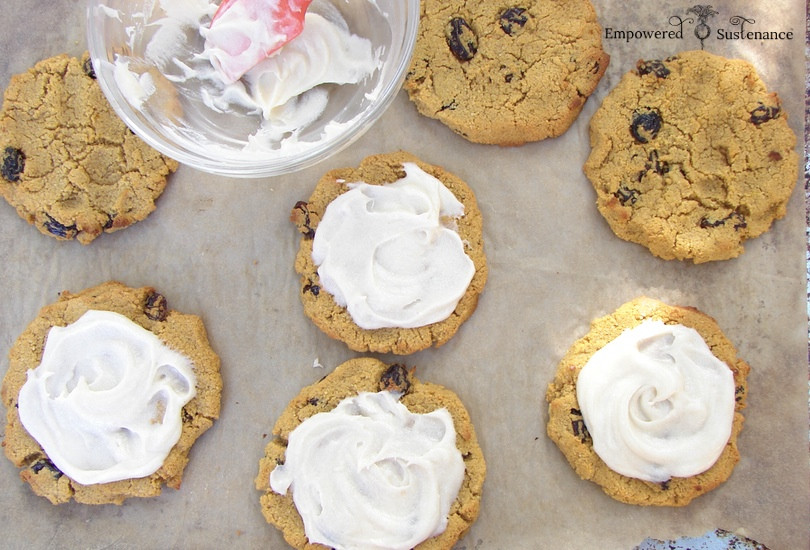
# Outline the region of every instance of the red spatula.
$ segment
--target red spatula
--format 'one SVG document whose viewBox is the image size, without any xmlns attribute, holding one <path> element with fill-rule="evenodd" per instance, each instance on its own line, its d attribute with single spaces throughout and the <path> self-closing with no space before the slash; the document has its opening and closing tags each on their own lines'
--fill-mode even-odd
<svg viewBox="0 0 810 550">
<path fill-rule="evenodd" d="M 223 74 L 229 82 L 234 82 L 243 76 L 250 69 L 300 34 L 303 29 L 305 13 L 312 0 L 223 0 L 214 15 L 206 39 L 206 47 L 211 53 L 211 61 Z"/>
</svg>

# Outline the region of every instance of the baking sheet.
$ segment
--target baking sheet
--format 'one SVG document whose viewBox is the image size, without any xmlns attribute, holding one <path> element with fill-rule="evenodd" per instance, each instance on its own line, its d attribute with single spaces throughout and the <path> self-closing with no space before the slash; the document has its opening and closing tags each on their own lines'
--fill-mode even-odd
<svg viewBox="0 0 810 550">
<path fill-rule="evenodd" d="M 148 500 L 129 499 L 123 506 L 52 505 L 25 487 L 10 461 L 0 459 L 0 527 L 5 548 L 286 548 L 280 534 L 262 518 L 253 480 L 273 423 L 292 396 L 356 354 L 320 333 L 303 315 L 292 265 L 299 237 L 287 217 L 296 200 L 307 198 L 323 171 L 356 164 L 368 154 L 404 149 L 460 175 L 475 190 L 482 211 L 490 276 L 476 312 L 447 345 L 407 357 L 421 378 L 453 388 L 468 406 L 489 465 L 480 516 L 458 549 L 631 548 L 647 537 L 697 536 L 717 527 L 740 532 L 774 549 L 810 548 L 810 475 L 808 463 L 807 342 L 804 197 L 798 184 L 785 217 L 763 236 L 748 242 L 741 258 L 696 266 L 656 259 L 643 247 L 617 239 L 595 209 L 595 193 L 580 169 L 588 154 L 587 123 L 603 97 L 638 58 L 663 57 L 700 46 L 692 20 L 677 39 L 604 40 L 612 64 L 574 126 L 562 137 L 513 149 L 470 144 L 439 124 L 418 115 L 403 91 L 381 120 L 351 148 L 313 168 L 286 177 L 240 180 L 208 175 L 181 166 L 149 218 L 124 231 L 102 236 L 88 247 L 47 238 L 19 218 L 5 202 L 0 203 L 0 370 L 6 371 L 8 348 L 41 307 L 54 301 L 63 288 L 76 291 L 113 278 L 132 286 L 153 285 L 166 295 L 173 309 L 202 316 L 221 360 L 224 383 L 221 419 L 194 445 L 182 488 Z M 713 316 L 752 368 L 745 427 L 739 440 L 742 459 L 726 484 L 680 509 L 642 508 L 614 502 L 592 483 L 580 480 L 545 434 L 545 389 L 567 347 L 586 332 L 590 321 L 640 294 L 699 308 Z M 731 16 L 744 16 L 746 29 L 793 31 L 793 38 L 767 41 L 705 39 L 708 52 L 751 60 L 771 90 L 778 90 L 797 136 L 803 136 L 804 1 L 752 2 L 719 0 L 707 22 L 713 29 L 731 26 Z M 0 86 L 41 59 L 63 52 L 79 55 L 85 48 L 84 3 L 77 0 L 11 0 L 0 20 Z M 671 29 L 670 16 L 684 17 L 693 3 L 593 0 L 603 26 L 618 29 Z"/>
</svg>

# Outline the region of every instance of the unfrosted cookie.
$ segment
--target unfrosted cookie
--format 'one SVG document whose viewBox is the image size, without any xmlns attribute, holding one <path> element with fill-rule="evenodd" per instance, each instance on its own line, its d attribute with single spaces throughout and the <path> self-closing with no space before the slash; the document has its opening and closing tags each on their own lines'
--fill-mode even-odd
<svg viewBox="0 0 810 550">
<path fill-rule="evenodd" d="M 464 475 L 460 489 L 451 507 L 446 529 L 440 534 L 426 540 L 416 546 L 417 550 L 450 549 L 467 531 L 479 514 L 481 494 L 486 473 L 486 463 L 478 443 L 473 425 L 466 409 L 456 394 L 444 387 L 419 380 L 402 365 L 388 365 L 374 358 L 357 358 L 344 363 L 317 383 L 306 387 L 293 399 L 277 421 L 273 429 L 274 439 L 267 445 L 255 482 L 256 488 L 263 493 L 260 498 L 262 511 L 267 521 L 281 530 L 286 541 L 294 548 L 305 549 L 326 548 L 322 545 L 310 543 L 305 533 L 303 521 L 289 491 L 283 496 L 270 488 L 270 474 L 279 465 L 284 464 L 290 434 L 306 420 L 317 414 L 332 411 L 344 399 L 356 396 L 362 392 L 377 392 L 388 391 L 401 393 L 400 401 L 411 413 L 426 414 L 443 408 L 450 412 L 456 433 L 456 446 L 463 459 Z M 408 516 L 408 510 L 400 510 L 392 513 L 391 520 Z M 383 452 L 388 453 L 397 448 L 393 441 Z M 411 470 L 401 479 L 412 481 L 409 476 L 418 474 Z M 386 464 L 377 464 L 384 472 Z"/>
<path fill-rule="evenodd" d="M 751 64 L 745 61 L 728 59 L 702 51 L 688 51 L 663 60 L 639 61 L 635 70 L 629 71 L 603 101 L 590 123 L 591 152 L 583 169 L 597 192 L 597 207 L 617 236 L 645 246 L 655 255 L 664 259 L 692 260 L 696 263 L 733 258 L 743 253 L 742 242 L 768 231 L 773 221 L 785 215 L 786 205 L 797 179 L 798 159 L 794 147 L 797 141 L 776 93 L 768 92 Z"/>
<path fill-rule="evenodd" d="M 10 351 L 9 369 L 3 380 L 2 399 L 7 411 L 7 422 L 3 444 L 6 456 L 21 469 L 20 477 L 38 494 L 58 505 L 72 500 L 89 504 L 121 503 L 128 497 L 151 497 L 160 494 L 163 484 L 178 490 L 193 442 L 208 429 L 219 415 L 221 386 L 220 360 L 209 344 L 202 320 L 194 315 L 182 314 L 169 309 L 165 297 L 150 287 L 131 288 L 117 282 L 108 282 L 73 294 L 67 291 L 61 293 L 58 301 L 43 308 L 35 319 L 18 338 Z M 28 371 L 41 363 L 47 335 L 52 327 L 64 327 L 74 322 L 91 309 L 120 314 L 157 336 L 165 345 L 190 359 L 196 381 L 196 395 L 181 408 L 181 436 L 158 470 L 146 477 L 86 485 L 75 482 L 57 468 L 21 423 L 18 407 L 19 394 L 28 377 Z"/>
<path fill-rule="evenodd" d="M 2 157 L 2 176 L 0 180 L 0 192 L 22 218 L 36 226 L 42 233 L 61 240 L 75 239 L 86 245 L 102 233 L 116 231 L 143 219 L 155 209 L 155 202 L 164 190 L 168 176 L 178 168 L 177 162 L 155 151 L 129 130 L 112 109 L 97 83 L 87 53 L 80 59 L 61 55 L 41 61 L 27 72 L 13 76 L 5 92 L 0 119 L 0 153 Z"/>
<path fill-rule="evenodd" d="M 485 144 L 516 145 L 561 135 L 569 128 L 596 87 L 609 64 L 609 56 L 602 50 L 601 29 L 591 2 L 587 0 L 531 0 L 519 3 L 466 0 L 423 0 L 416 46 L 404 86 L 420 113 L 440 121 L 470 141 Z"/>
<path fill-rule="evenodd" d="M 474 311 L 487 278 L 487 267 L 483 246 L 482 217 L 473 192 L 465 182 L 440 167 L 428 164 L 404 151 L 367 157 L 358 167 L 333 170 L 323 176 L 308 200 L 297 203 L 292 211 L 291 220 L 303 234 L 295 263 L 295 271 L 300 274 L 300 294 L 306 315 L 323 331 L 331 337 L 343 341 L 353 350 L 385 353 L 408 354 L 433 346 L 440 346 L 451 338 Z M 327 207 L 337 198 L 348 191 L 352 183 L 362 182 L 371 185 L 382 185 L 394 182 L 405 176 L 405 167 L 409 162 L 440 181 L 464 207 L 464 215 L 449 222 L 461 239 L 465 252 L 474 265 L 474 275 L 455 308 L 446 319 L 422 326 L 407 328 L 360 328 L 345 305 L 340 305 L 330 293 L 324 290 L 313 256 L 313 242 Z"/>
<path fill-rule="evenodd" d="M 609 315 L 594 320 L 588 333 L 574 343 L 560 362 L 554 379 L 548 386 L 546 396 L 549 406 L 548 434 L 580 477 L 600 485 L 604 492 L 619 501 L 636 505 L 684 506 L 694 498 L 711 490 L 727 480 L 739 458 L 737 438 L 745 421 L 740 411 L 746 406 L 748 364 L 738 357 L 735 349 L 712 318 L 692 307 L 671 306 L 650 298 L 640 297 L 625 304 Z M 729 380 L 731 394 L 727 396 L 733 410 L 728 411 L 731 433 L 724 447 L 719 441 L 721 451 L 715 463 L 703 472 L 686 477 L 673 477 L 657 482 L 622 475 L 609 467 L 597 453 L 578 399 L 577 385 L 582 369 L 594 355 L 629 329 L 638 327 L 647 321 L 659 321 L 667 325 L 679 325 L 693 329 L 702 337 L 711 353 L 731 371 Z M 685 411 L 685 418 L 700 419 L 700 407 L 689 411 L 682 407 L 690 401 L 676 401 L 684 397 L 682 391 L 696 403 L 698 398 L 692 392 L 707 384 L 708 377 L 698 382 L 689 378 L 673 378 L 686 384 L 685 389 L 669 384 L 670 393 L 655 395 L 654 390 L 666 387 L 668 383 L 658 386 L 660 379 L 654 382 L 645 377 L 645 383 L 628 403 L 627 411 L 621 396 L 627 394 L 620 386 L 635 376 L 638 371 L 625 373 L 605 394 L 614 400 L 612 406 L 625 417 L 641 419 L 636 425 L 652 422 L 666 423 Z M 639 342 L 639 351 L 647 345 L 653 354 L 661 354 L 656 369 L 672 358 L 666 342 L 650 340 Z M 682 424 L 671 422 L 671 433 L 691 434 L 692 429 L 697 433 L 704 428 L 685 428 Z M 672 441 L 660 442 L 664 446 L 682 444 L 678 437 L 672 436 Z M 640 433 L 637 437 L 620 438 L 613 441 L 640 441 Z M 614 411 L 600 410 L 593 413 L 603 415 Z M 597 363 L 596 368 L 606 368 L 604 363 Z"/>
</svg>

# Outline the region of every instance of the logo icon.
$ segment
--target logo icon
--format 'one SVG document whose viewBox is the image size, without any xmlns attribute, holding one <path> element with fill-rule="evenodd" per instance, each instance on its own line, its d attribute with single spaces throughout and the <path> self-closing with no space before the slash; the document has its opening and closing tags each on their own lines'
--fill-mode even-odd
<svg viewBox="0 0 810 550">
<path fill-rule="evenodd" d="M 711 33 L 711 29 L 707 23 L 709 18 L 719 14 L 719 12 L 715 11 L 711 5 L 696 5 L 686 10 L 686 14 L 694 14 L 698 20 L 698 24 L 695 26 L 694 33 L 701 43 L 701 49 L 704 49 L 704 40 L 709 37 Z M 690 23 L 694 20 L 688 19 Z"/>
</svg>

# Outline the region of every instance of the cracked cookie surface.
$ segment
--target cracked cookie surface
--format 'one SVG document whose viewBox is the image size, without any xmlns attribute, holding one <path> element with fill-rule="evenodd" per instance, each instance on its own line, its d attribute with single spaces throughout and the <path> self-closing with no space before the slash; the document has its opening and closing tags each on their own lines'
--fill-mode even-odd
<svg viewBox="0 0 810 550">
<path fill-rule="evenodd" d="M 619 84 L 609 93 L 590 122 L 591 152 L 583 169 L 597 192 L 597 207 L 617 236 L 647 247 L 654 255 L 664 259 L 692 260 L 696 263 L 733 258 L 743 253 L 743 242 L 767 231 L 775 220 L 783 217 L 798 175 L 798 157 L 795 151 L 796 138 L 788 123 L 777 94 L 768 91 L 750 62 L 728 59 L 702 51 L 689 51 L 661 60 L 639 61 L 635 69 L 625 74 Z"/>
<path fill-rule="evenodd" d="M 437 119 L 470 141 L 484 144 L 517 145 L 561 135 L 570 127 L 603 75 L 610 59 L 602 49 L 601 32 L 593 6 L 588 0 L 532 0 L 516 4 L 501 0 L 495 2 L 423 0 L 416 47 L 404 85 L 420 114 Z"/>
<path fill-rule="evenodd" d="M 219 357 L 210 346 L 202 320 L 194 315 L 179 313 L 169 309 L 165 297 L 150 287 L 130 288 L 114 280 L 73 294 L 67 291 L 61 293 L 58 301 L 41 309 L 38 315 L 18 338 L 9 352 L 9 368 L 2 382 L 2 401 L 7 410 L 5 435 L 3 445 L 6 456 L 21 470 L 20 477 L 38 494 L 58 505 L 72 500 L 87 504 L 120 504 L 129 497 L 151 497 L 159 495 L 164 484 L 175 489 L 179 488 L 192 445 L 219 417 L 222 382 Z M 40 364 L 48 331 L 54 326 L 65 326 L 75 321 L 90 309 L 110 311 L 123 315 L 154 334 L 167 346 L 191 359 L 196 380 L 196 395 L 182 408 L 182 429 L 180 437 L 160 468 L 153 474 L 147 477 L 90 485 L 80 485 L 57 469 L 40 446 L 27 432 L 21 423 L 16 405 L 20 390 L 27 378 L 27 372 Z"/>
<path fill-rule="evenodd" d="M 450 510 L 447 527 L 444 532 L 417 545 L 415 550 L 448 550 L 463 536 L 478 517 L 483 486 L 486 473 L 486 463 L 469 414 L 459 397 L 446 387 L 418 380 L 413 372 L 400 365 L 389 365 L 375 358 L 356 358 L 339 365 L 334 371 L 315 384 L 305 387 L 289 404 L 278 419 L 273 429 L 274 438 L 266 447 L 264 456 L 260 460 L 255 486 L 262 493 L 260 499 L 262 512 L 267 521 L 281 530 L 286 541 L 294 548 L 305 549 L 326 548 L 322 545 L 309 543 L 304 531 L 303 521 L 297 511 L 291 494 L 283 495 L 274 492 L 269 485 L 269 476 L 277 464 L 283 463 L 289 434 L 306 419 L 318 413 L 332 411 L 343 399 L 365 392 L 375 392 L 386 390 L 403 392 L 400 402 L 413 413 L 425 414 L 441 408 L 447 409 L 453 420 L 456 432 L 456 445 L 464 460 L 465 472 L 461 488 Z"/>
<path fill-rule="evenodd" d="M 647 506 L 685 506 L 695 498 L 717 487 L 729 478 L 739 458 L 737 438 L 742 429 L 744 418 L 741 412 L 746 406 L 749 365 L 737 356 L 737 351 L 721 330 L 714 319 L 693 307 L 669 305 L 647 297 L 639 297 L 623 305 L 610 314 L 592 321 L 589 332 L 573 344 L 559 363 L 554 379 L 547 387 L 546 399 L 549 404 L 547 430 L 548 436 L 559 448 L 573 469 L 581 478 L 598 484 L 606 494 L 621 502 Z M 714 356 L 726 364 L 733 374 L 735 387 L 735 409 L 730 438 L 722 453 L 713 466 L 704 472 L 690 477 L 674 477 L 663 483 L 650 482 L 622 475 L 610 469 L 594 450 L 593 443 L 584 421 L 577 398 L 576 386 L 580 371 L 594 354 L 626 330 L 641 324 L 644 320 L 659 320 L 667 324 L 678 324 L 695 329 L 704 340 Z"/>
<path fill-rule="evenodd" d="M 145 218 L 155 209 L 155 202 L 164 190 L 168 177 L 179 165 L 150 147 L 128 129 L 111 108 L 98 85 L 87 52 L 81 59 L 62 55 L 43 60 L 26 72 L 13 76 L 5 92 L 0 119 L 0 152 L 3 156 L 0 192 L 22 218 L 36 226 L 42 233 L 60 240 L 76 239 L 83 244 L 89 243 L 102 233 L 119 230 Z"/>
<path fill-rule="evenodd" d="M 402 151 L 366 157 L 358 167 L 332 170 L 322 177 L 308 200 L 298 202 L 291 211 L 291 220 L 303 235 L 295 261 L 295 271 L 300 274 L 300 295 L 305 314 L 326 334 L 347 344 L 351 350 L 366 352 L 408 354 L 447 342 L 476 309 L 479 296 L 485 285 L 488 274 L 483 242 L 483 220 L 474 193 L 466 183 L 456 176 L 439 167 L 423 162 L 411 154 Z M 444 184 L 464 206 L 464 215 L 457 220 L 456 230 L 465 245 L 465 252 L 473 262 L 476 271 L 465 293 L 450 316 L 446 320 L 415 328 L 395 328 L 363 329 L 356 324 L 345 307 L 339 305 L 327 291 L 322 290 L 317 266 L 312 259 L 313 240 L 318 224 L 330 202 L 350 189 L 348 185 L 356 181 L 378 186 L 396 181 L 405 175 L 403 165 L 411 161 Z"/>
</svg>

